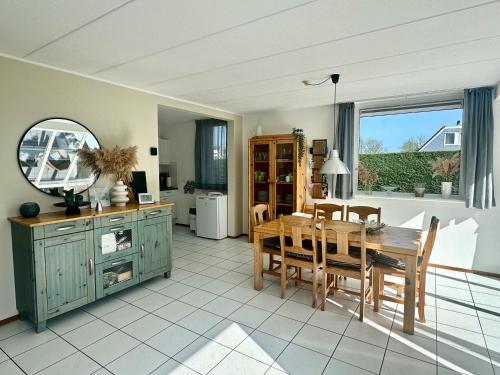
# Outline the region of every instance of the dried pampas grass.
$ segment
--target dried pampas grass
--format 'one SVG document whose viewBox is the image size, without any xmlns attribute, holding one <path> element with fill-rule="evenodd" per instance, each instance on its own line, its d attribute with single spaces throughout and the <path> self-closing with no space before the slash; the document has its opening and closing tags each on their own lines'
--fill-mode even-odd
<svg viewBox="0 0 500 375">
<path fill-rule="evenodd" d="M 116 145 L 113 149 L 102 148 L 93 150 L 86 150 L 82 149 L 78 151 L 78 155 L 83 165 L 88 168 L 94 173 L 99 173 L 103 175 L 113 175 L 118 180 L 122 180 L 124 184 L 129 185 L 132 179 L 132 170 L 137 164 L 137 146 L 126 147 L 122 148 Z"/>
<path fill-rule="evenodd" d="M 440 176 L 445 182 L 450 182 L 455 174 L 459 171 L 460 167 L 460 157 L 459 153 L 455 153 L 455 154 L 449 157 L 443 157 L 432 160 L 428 162 L 434 171 L 433 176 L 434 177 Z"/>
</svg>

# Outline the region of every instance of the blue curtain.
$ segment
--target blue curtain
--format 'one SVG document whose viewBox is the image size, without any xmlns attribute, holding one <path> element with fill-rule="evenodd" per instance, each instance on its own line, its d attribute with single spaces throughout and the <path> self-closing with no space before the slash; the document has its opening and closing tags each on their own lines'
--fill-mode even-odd
<svg viewBox="0 0 500 375">
<path fill-rule="evenodd" d="M 493 101 L 493 88 L 489 87 L 482 88 L 468 89 L 464 90 L 464 101 L 463 122 L 461 174 L 461 189 L 465 198 L 466 206 L 484 209 L 495 207 L 493 168 L 493 133 L 494 129 L 492 105 Z"/>
<path fill-rule="evenodd" d="M 197 188 L 222 191 L 227 191 L 227 122 L 222 120 L 212 119 L 207 119 L 203 120 L 196 120 L 195 155 L 195 180 Z"/>
<path fill-rule="evenodd" d="M 351 199 L 353 195 L 353 175 L 354 149 L 354 103 L 341 103 L 339 106 L 337 126 L 337 133 L 335 143 L 335 147 L 339 152 L 339 157 L 347 166 L 351 172 L 349 175 L 338 175 L 336 180 L 335 189 L 335 197 L 343 199 Z"/>
</svg>

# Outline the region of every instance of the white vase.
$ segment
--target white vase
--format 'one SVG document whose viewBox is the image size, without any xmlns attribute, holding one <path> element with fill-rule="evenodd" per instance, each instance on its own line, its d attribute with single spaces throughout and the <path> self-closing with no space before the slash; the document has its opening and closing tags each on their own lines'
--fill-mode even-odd
<svg viewBox="0 0 500 375">
<path fill-rule="evenodd" d="M 112 188 L 110 192 L 111 197 L 111 201 L 114 206 L 125 206 L 128 201 L 129 201 L 127 187 L 121 180 L 118 180 Z"/>
<path fill-rule="evenodd" d="M 450 198 L 452 190 L 452 182 L 442 182 L 441 185 L 442 197 L 443 199 L 447 199 Z"/>
<path fill-rule="evenodd" d="M 258 125 L 256 129 L 256 134 L 257 136 L 261 136 L 263 133 L 263 129 L 261 125 Z"/>
</svg>

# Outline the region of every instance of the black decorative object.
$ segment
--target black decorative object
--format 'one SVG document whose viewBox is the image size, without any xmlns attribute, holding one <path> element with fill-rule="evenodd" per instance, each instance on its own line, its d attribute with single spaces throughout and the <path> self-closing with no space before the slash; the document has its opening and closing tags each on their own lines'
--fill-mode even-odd
<svg viewBox="0 0 500 375">
<path fill-rule="evenodd" d="M 90 201 L 84 201 L 82 195 L 78 194 L 74 194 L 74 189 L 64 190 L 63 189 L 65 202 L 55 203 L 54 206 L 59 207 L 66 207 L 65 215 L 76 215 L 81 213 L 79 207 L 90 205 Z"/>
<path fill-rule="evenodd" d="M 294 128 L 293 129 L 293 134 L 298 143 L 298 161 L 300 167 L 302 160 L 302 159 L 305 153 L 305 136 L 302 129 Z"/>
<path fill-rule="evenodd" d="M 196 186 L 195 185 L 195 181 L 189 180 L 188 180 L 185 185 L 183 189 L 184 189 L 184 194 L 190 193 L 188 194 L 194 194 Z"/>
<path fill-rule="evenodd" d="M 19 209 L 20 213 L 23 217 L 28 218 L 34 217 L 38 215 L 40 211 L 40 208 L 38 204 L 34 202 L 26 202 L 21 205 Z"/>
<path fill-rule="evenodd" d="M 150 147 L 150 155 L 155 156 L 159 155 L 158 154 L 158 148 L 156 147 Z"/>
</svg>

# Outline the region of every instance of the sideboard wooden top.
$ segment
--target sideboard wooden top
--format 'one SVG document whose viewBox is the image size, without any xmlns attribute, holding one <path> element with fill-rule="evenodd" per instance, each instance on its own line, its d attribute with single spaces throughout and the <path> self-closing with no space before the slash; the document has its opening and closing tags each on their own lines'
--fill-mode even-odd
<svg viewBox="0 0 500 375">
<path fill-rule="evenodd" d="M 109 207 L 104 207 L 102 212 L 97 212 L 93 209 L 87 208 L 82 208 L 80 214 L 74 215 L 65 215 L 64 211 L 51 212 L 39 214 L 38 216 L 31 218 L 27 218 L 20 216 L 7 218 L 9 221 L 18 223 L 25 226 L 34 227 L 50 224 L 59 223 L 83 219 L 90 219 L 122 213 L 145 210 L 159 207 L 172 206 L 176 203 L 166 202 L 156 202 L 152 204 L 144 204 L 132 203 L 122 207 L 117 207 L 113 206 Z"/>
</svg>

